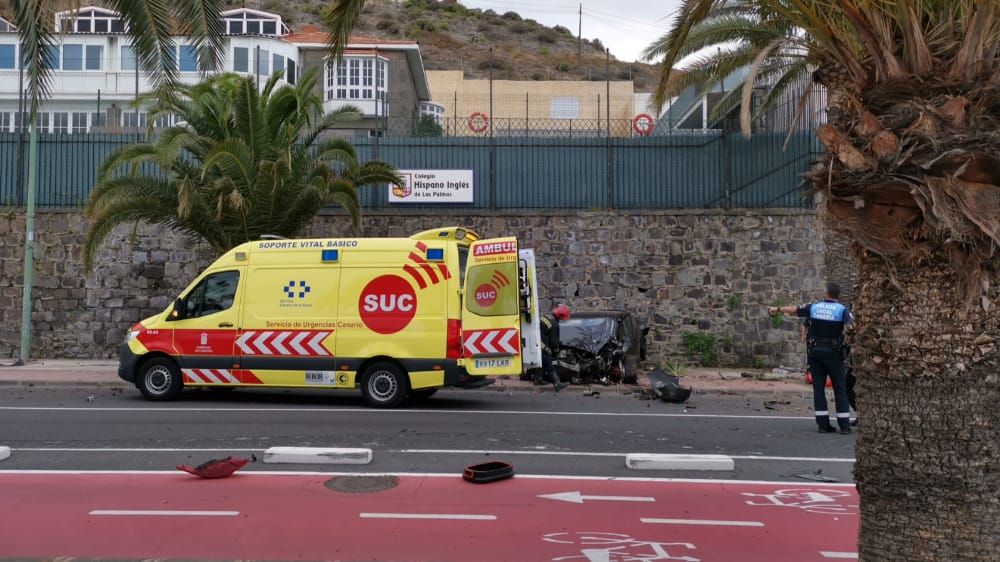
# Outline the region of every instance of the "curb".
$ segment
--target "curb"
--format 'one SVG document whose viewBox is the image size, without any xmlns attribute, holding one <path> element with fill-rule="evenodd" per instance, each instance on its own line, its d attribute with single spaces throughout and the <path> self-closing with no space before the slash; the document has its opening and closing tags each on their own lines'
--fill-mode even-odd
<svg viewBox="0 0 1000 562">
<path fill-rule="evenodd" d="M 134 385 L 121 381 L 84 381 L 22 380 L 0 380 L 0 387 L 31 388 L 91 388 L 132 389 Z M 810 397 L 812 392 L 810 387 L 774 388 L 745 388 L 715 387 L 699 389 L 695 386 L 693 395 L 701 394 L 706 395 L 790 395 L 798 397 Z M 534 392 L 539 394 L 554 393 L 546 386 L 537 387 L 529 385 L 510 385 L 501 384 L 475 389 L 445 388 L 449 390 L 457 390 L 483 392 Z M 584 392 L 594 390 L 611 395 L 629 395 L 619 390 L 626 388 L 631 390 L 631 396 L 639 393 L 643 386 L 596 386 L 574 385 L 563 390 L 562 393 Z"/>
<path fill-rule="evenodd" d="M 626 468 L 637 470 L 684 470 L 707 471 L 735 471 L 735 461 L 727 455 L 658 454 L 632 453 L 626 455 Z"/>
<path fill-rule="evenodd" d="M 8 459 L 11 455 L 11 451 L 10 447 L 6 446 L 0 446 L 0 461 Z"/>
<path fill-rule="evenodd" d="M 263 463 L 288 464 L 369 464 L 372 460 L 372 450 L 363 448 L 323 448 L 301 447 L 270 447 L 263 452 Z"/>
</svg>

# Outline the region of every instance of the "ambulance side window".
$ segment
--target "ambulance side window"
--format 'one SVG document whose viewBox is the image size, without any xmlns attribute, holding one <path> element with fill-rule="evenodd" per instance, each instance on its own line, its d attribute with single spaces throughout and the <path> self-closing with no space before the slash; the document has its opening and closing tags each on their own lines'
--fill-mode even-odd
<svg viewBox="0 0 1000 562">
<path fill-rule="evenodd" d="M 203 279 L 186 297 L 186 318 L 192 318 L 204 316 L 229 309 L 234 302 L 239 280 L 239 271 L 226 271 L 212 274 Z"/>
</svg>

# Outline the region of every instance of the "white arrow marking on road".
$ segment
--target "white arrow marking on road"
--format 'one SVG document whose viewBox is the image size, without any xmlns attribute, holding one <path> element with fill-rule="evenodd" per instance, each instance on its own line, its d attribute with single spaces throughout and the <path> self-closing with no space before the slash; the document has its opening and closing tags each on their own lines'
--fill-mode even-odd
<svg viewBox="0 0 1000 562">
<path fill-rule="evenodd" d="M 694 519 L 676 519 L 654 518 L 640 518 L 641 523 L 665 524 L 688 525 L 725 526 L 754 527 L 761 527 L 765 526 L 763 522 L 749 521 L 704 520 Z"/>
<path fill-rule="evenodd" d="M 656 502 L 655 498 L 651 497 L 625 496 L 600 496 L 582 495 L 579 491 L 568 492 L 544 495 L 540 495 L 536 497 L 571 503 L 583 504 L 586 501 L 615 501 L 638 502 Z"/>
<path fill-rule="evenodd" d="M 323 356 L 328 355 L 328 353 L 326 349 L 320 345 L 320 342 L 328 336 L 329 332 L 319 332 L 309 341 L 308 346 L 315 354 Z"/>
<path fill-rule="evenodd" d="M 246 345 L 248 340 L 254 336 L 255 332 L 253 331 L 244 332 L 236 341 L 236 344 L 244 354 L 251 355 L 255 354 L 253 349 Z"/>
<path fill-rule="evenodd" d="M 300 332 L 291 340 L 290 344 L 293 349 L 300 355 L 309 355 L 308 351 L 299 344 L 310 334 L 307 332 Z"/>
<path fill-rule="evenodd" d="M 438 514 L 416 513 L 360 513 L 360 518 L 391 519 L 432 519 L 455 520 L 495 520 L 498 518 L 494 515 L 464 514 Z"/>
<path fill-rule="evenodd" d="M 289 332 L 280 332 L 274 339 L 270 344 L 282 355 L 289 355 L 290 353 L 288 349 L 284 347 L 283 342 L 291 333 Z"/>
<path fill-rule="evenodd" d="M 263 332 L 254 340 L 253 345 L 258 349 L 261 354 L 265 354 L 269 355 L 272 354 L 271 350 L 266 346 L 266 342 L 269 337 L 274 333 L 270 331 Z"/>
<path fill-rule="evenodd" d="M 465 346 L 466 350 L 469 355 L 474 355 L 478 353 L 478 349 L 476 346 L 477 341 L 481 334 L 481 332 L 470 332 L 468 336 L 465 340 Z"/>
<path fill-rule="evenodd" d="M 238 516 L 240 511 L 210 511 L 188 510 L 92 510 L 88 514 L 102 516 Z"/>
</svg>

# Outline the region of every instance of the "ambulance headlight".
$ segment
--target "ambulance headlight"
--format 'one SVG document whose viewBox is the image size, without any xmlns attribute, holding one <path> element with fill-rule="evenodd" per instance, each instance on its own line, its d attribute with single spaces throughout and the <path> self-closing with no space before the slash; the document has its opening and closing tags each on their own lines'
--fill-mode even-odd
<svg viewBox="0 0 1000 562">
<path fill-rule="evenodd" d="M 136 329 L 132 329 L 134 330 L 129 330 L 126 336 L 125 342 L 127 343 L 131 342 L 137 338 L 140 333 L 140 330 Z"/>
</svg>

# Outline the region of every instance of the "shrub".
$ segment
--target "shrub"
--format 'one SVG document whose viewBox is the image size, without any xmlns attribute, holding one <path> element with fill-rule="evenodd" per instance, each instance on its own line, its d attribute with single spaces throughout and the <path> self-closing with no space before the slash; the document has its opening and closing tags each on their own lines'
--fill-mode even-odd
<svg viewBox="0 0 1000 562">
<path fill-rule="evenodd" d="M 556 66 L 556 70 L 560 72 L 567 72 L 570 70 L 570 66 L 568 63 L 562 62 L 563 63 L 558 63 Z"/>
<path fill-rule="evenodd" d="M 439 124 L 435 121 L 433 117 L 427 116 L 422 116 L 414 126 L 413 135 L 415 137 L 441 137 L 443 134 L 443 130 Z"/>
<path fill-rule="evenodd" d="M 719 359 L 718 352 L 716 348 L 716 339 L 714 335 L 697 332 L 685 332 L 682 337 L 682 344 L 684 348 L 685 355 L 691 360 L 696 361 L 701 367 L 714 367 L 719 365 Z"/>
<path fill-rule="evenodd" d="M 521 18 L 519 14 L 513 11 L 509 11 L 504 13 L 502 17 L 507 20 L 516 21 L 521 21 Z"/>
<path fill-rule="evenodd" d="M 510 29 L 515 33 L 520 34 L 524 34 L 532 31 L 532 26 L 529 25 L 523 22 L 519 22 L 514 24 Z"/>
<path fill-rule="evenodd" d="M 553 44 L 557 42 L 558 36 L 556 33 L 550 30 L 543 30 L 538 33 L 536 37 L 539 42 Z"/>
<path fill-rule="evenodd" d="M 557 25 L 552 29 L 556 32 L 566 35 L 570 37 L 575 37 L 572 31 L 565 27 L 560 25 Z"/>
<path fill-rule="evenodd" d="M 544 47 L 540 48 L 539 53 L 542 56 L 549 56 L 550 52 L 549 48 Z"/>
</svg>

